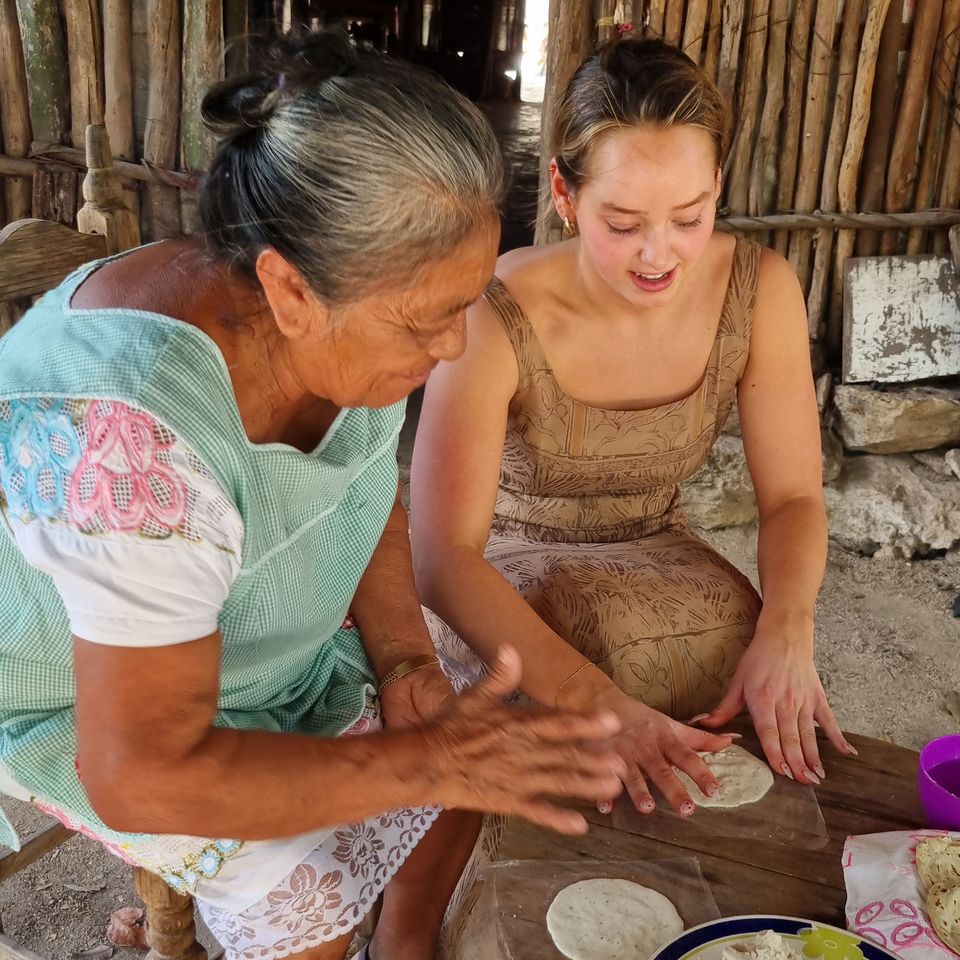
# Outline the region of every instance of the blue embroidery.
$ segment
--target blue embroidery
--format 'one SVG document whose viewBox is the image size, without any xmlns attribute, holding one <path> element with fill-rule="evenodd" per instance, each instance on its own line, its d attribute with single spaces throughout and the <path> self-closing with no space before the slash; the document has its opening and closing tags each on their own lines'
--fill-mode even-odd
<svg viewBox="0 0 960 960">
<path fill-rule="evenodd" d="M 7 422 L 0 422 L 0 482 L 11 512 L 26 521 L 34 517 L 53 518 L 65 507 L 69 479 L 81 456 L 80 439 L 62 400 L 44 401 L 34 398 L 10 401 L 11 416 Z"/>
</svg>

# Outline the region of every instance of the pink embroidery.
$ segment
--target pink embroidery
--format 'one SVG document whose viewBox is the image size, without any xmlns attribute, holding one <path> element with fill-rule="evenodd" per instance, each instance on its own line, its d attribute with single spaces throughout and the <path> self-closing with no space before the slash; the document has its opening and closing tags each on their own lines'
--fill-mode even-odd
<svg viewBox="0 0 960 960">
<path fill-rule="evenodd" d="M 859 927 L 869 924 L 877 918 L 883 911 L 883 903 L 880 901 L 875 901 L 861 908 L 856 915 L 855 920 L 855 924 Z"/>
<path fill-rule="evenodd" d="M 66 828 L 84 836 L 102 845 L 111 853 L 125 862 L 133 866 L 138 865 L 121 847 L 98 836 L 88 827 L 74 820 L 66 813 L 58 809 L 34 800 L 33 803 L 36 808 L 45 813 L 58 819 Z"/>
<path fill-rule="evenodd" d="M 82 458 L 72 477 L 69 494 L 71 518 L 79 525 L 87 525 L 97 513 L 107 528 L 118 531 L 138 531 L 147 520 L 169 533 L 181 524 L 186 513 L 187 494 L 185 485 L 173 470 L 156 459 L 156 453 L 173 445 L 173 438 L 160 440 L 157 420 L 118 401 L 92 401 L 87 411 L 88 442 Z"/>
</svg>

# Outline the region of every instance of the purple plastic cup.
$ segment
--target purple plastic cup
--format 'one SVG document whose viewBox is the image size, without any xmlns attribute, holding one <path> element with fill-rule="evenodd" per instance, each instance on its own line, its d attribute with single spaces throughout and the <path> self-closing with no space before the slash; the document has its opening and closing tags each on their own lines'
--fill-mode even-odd
<svg viewBox="0 0 960 960">
<path fill-rule="evenodd" d="M 960 830 L 960 734 L 951 734 L 934 740 L 926 744 L 920 752 L 918 770 L 918 784 L 920 800 L 932 828 Z"/>
</svg>

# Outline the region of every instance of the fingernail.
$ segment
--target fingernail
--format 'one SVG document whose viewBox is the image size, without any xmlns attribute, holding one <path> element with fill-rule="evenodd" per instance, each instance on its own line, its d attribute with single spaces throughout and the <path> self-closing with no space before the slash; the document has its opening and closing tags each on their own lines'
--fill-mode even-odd
<svg viewBox="0 0 960 960">
<path fill-rule="evenodd" d="M 732 739 L 737 740 L 742 739 L 744 735 L 737 733 L 728 733 L 724 735 Z"/>
<path fill-rule="evenodd" d="M 598 809 L 601 814 L 607 814 L 611 813 L 612 809 L 612 804 L 607 801 L 601 801 L 598 805 Z"/>
<path fill-rule="evenodd" d="M 680 810 L 680 814 L 685 817 L 693 814 L 695 808 L 693 802 L 687 801 L 681 805 Z"/>
<path fill-rule="evenodd" d="M 859 755 L 855 747 L 848 742 L 844 740 L 844 746 L 846 751 L 852 755 L 857 756 Z"/>
<path fill-rule="evenodd" d="M 816 772 L 821 779 L 825 779 L 825 771 L 822 764 L 817 764 L 815 767 Z"/>
<path fill-rule="evenodd" d="M 786 776 L 792 780 L 795 779 L 794 775 L 789 767 L 786 763 L 783 763 L 780 768 L 782 774 Z"/>
<path fill-rule="evenodd" d="M 694 724 L 708 718 L 711 715 L 708 713 L 701 713 L 690 718 L 687 722 L 689 724 Z"/>
<path fill-rule="evenodd" d="M 706 794 L 711 797 L 716 797 L 720 792 L 719 786 L 716 784 L 711 784 L 707 787 Z"/>
<path fill-rule="evenodd" d="M 815 785 L 820 785 L 820 779 L 812 771 L 807 768 L 804 768 L 803 773 L 806 779 L 812 781 Z"/>
</svg>

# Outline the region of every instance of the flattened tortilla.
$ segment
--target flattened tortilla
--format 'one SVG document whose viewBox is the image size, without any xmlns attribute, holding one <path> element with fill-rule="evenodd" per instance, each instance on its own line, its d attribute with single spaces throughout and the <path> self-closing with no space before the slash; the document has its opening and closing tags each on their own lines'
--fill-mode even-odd
<svg viewBox="0 0 960 960">
<path fill-rule="evenodd" d="M 572 960 L 646 960 L 660 947 L 682 932 L 683 922 L 670 900 L 658 892 L 627 880 L 598 878 L 574 883 L 559 892 L 549 907 L 546 918 L 547 928 L 558 950 Z"/>
</svg>

